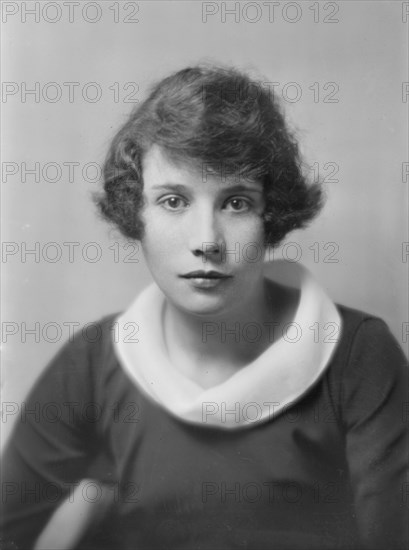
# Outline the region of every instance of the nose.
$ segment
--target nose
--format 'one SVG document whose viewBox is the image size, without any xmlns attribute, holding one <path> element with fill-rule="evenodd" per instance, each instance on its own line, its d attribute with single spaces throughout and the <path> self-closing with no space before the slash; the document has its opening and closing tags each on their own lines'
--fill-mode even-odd
<svg viewBox="0 0 409 550">
<path fill-rule="evenodd" d="M 189 247 L 191 251 L 195 256 L 210 257 L 214 259 L 222 254 L 224 244 L 223 232 L 217 215 L 212 208 L 207 208 L 203 206 L 192 213 L 192 216 L 189 231 Z"/>
</svg>

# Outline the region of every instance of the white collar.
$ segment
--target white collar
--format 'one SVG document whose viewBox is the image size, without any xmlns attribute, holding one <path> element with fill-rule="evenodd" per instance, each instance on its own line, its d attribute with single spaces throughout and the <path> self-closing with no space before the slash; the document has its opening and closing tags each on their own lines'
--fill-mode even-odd
<svg viewBox="0 0 409 550">
<path fill-rule="evenodd" d="M 205 390 L 183 374 L 170 362 L 163 337 L 162 320 L 165 298 L 155 283 L 147 287 L 118 319 L 119 337 L 115 340 L 114 347 L 121 365 L 140 389 L 169 412 L 185 421 L 198 424 L 229 429 L 249 426 L 272 419 L 302 397 L 317 381 L 326 369 L 339 340 L 341 325 L 341 318 L 335 306 L 304 266 L 281 261 L 267 265 L 268 277 L 301 288 L 300 300 L 291 326 L 285 335 L 270 346 L 254 361 L 220 384 Z M 137 342 L 126 342 L 129 330 L 136 322 L 138 326 Z"/>
</svg>

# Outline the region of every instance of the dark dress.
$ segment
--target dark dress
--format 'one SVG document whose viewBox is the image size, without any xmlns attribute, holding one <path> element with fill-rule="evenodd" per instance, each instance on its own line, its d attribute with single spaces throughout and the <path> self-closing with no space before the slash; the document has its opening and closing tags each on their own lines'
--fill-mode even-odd
<svg viewBox="0 0 409 550">
<path fill-rule="evenodd" d="M 119 550 L 158 549 L 192 550 L 243 549 L 260 550 L 407 549 L 409 485 L 407 475 L 408 437 L 408 369 L 402 351 L 382 320 L 338 305 L 343 323 L 342 337 L 328 368 L 312 388 L 287 410 L 271 420 L 243 429 L 228 431 L 204 425 L 190 424 L 172 415 L 141 392 L 120 365 L 114 352 L 111 329 L 113 315 L 101 321 L 102 337 L 95 343 L 86 342 L 80 334 L 60 351 L 38 381 L 27 400 L 3 459 L 3 548 L 30 549 L 55 508 L 79 480 L 91 477 L 109 487 L 112 503 L 102 522 L 92 526 L 78 547 Z"/>
</svg>

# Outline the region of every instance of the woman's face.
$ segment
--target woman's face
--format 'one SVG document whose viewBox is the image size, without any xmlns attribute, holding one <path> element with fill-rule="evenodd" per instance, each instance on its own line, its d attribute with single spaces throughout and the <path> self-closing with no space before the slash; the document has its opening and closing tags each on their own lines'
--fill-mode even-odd
<svg viewBox="0 0 409 550">
<path fill-rule="evenodd" d="M 153 146 L 145 156 L 143 164 L 144 198 L 143 220 L 145 227 L 145 233 L 141 243 L 148 266 L 154 279 L 171 304 L 184 311 L 199 316 L 231 314 L 246 307 L 260 291 L 264 253 L 264 226 L 262 218 L 264 203 L 262 184 L 233 176 L 223 181 L 220 173 L 205 176 L 200 169 L 173 164 L 158 146 Z"/>
</svg>

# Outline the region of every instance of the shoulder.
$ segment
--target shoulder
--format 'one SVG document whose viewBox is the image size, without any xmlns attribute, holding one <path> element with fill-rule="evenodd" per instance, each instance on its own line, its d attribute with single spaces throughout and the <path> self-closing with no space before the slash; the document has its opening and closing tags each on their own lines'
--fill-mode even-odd
<svg viewBox="0 0 409 550">
<path fill-rule="evenodd" d="M 114 350 L 115 325 L 118 314 L 110 314 L 95 321 L 86 323 L 75 331 L 53 358 L 51 359 L 36 383 L 36 388 L 53 389 L 59 392 L 62 388 L 65 393 L 77 394 L 87 391 L 91 388 L 97 388 L 109 372 L 115 367 L 116 361 Z"/>
<path fill-rule="evenodd" d="M 337 305 L 342 321 L 341 335 L 328 372 L 330 385 L 339 402 L 343 403 L 344 409 L 348 409 L 349 413 L 367 411 L 368 415 L 387 403 L 394 409 L 393 415 L 398 414 L 407 398 L 407 388 L 409 373 L 407 360 L 399 343 L 391 333 L 385 321 L 374 315 L 341 305 Z"/>
<path fill-rule="evenodd" d="M 336 376 L 330 374 L 340 423 L 345 441 L 345 451 L 355 499 L 355 513 L 363 545 L 369 548 L 404 548 L 407 541 L 407 513 L 402 505 L 402 489 L 406 484 L 408 437 L 408 393 L 409 371 L 407 361 L 399 343 L 391 333 L 386 323 L 379 317 L 344 306 L 338 306 L 343 324 L 340 346 L 334 360 Z"/>
<path fill-rule="evenodd" d="M 372 314 L 339 304 L 335 304 L 341 317 L 342 324 L 341 333 L 336 355 L 341 355 L 345 361 L 350 361 L 359 356 L 376 353 L 382 350 L 383 352 L 382 356 L 390 353 L 404 358 L 403 351 L 399 343 L 390 331 L 386 322 L 381 318 Z"/>
<path fill-rule="evenodd" d="M 63 346 L 56 357 L 62 356 L 72 360 L 81 360 L 97 358 L 111 353 L 116 332 L 115 328 L 118 323 L 117 319 L 120 314 L 116 313 L 107 315 L 97 320 L 85 323 L 77 329 Z"/>
<path fill-rule="evenodd" d="M 379 323 L 385 327 L 387 327 L 386 323 L 380 317 L 367 312 L 337 303 L 336 306 L 340 314 L 346 330 L 352 331 L 358 327 L 362 324 L 371 321 L 376 321 L 377 325 Z"/>
<path fill-rule="evenodd" d="M 98 320 L 86 323 L 76 331 L 70 341 L 66 343 L 63 350 L 73 357 L 86 356 L 92 358 L 100 358 L 107 355 L 111 355 L 113 348 L 113 343 L 117 334 L 118 321 L 119 313 L 115 313 L 104 316 Z"/>
</svg>

